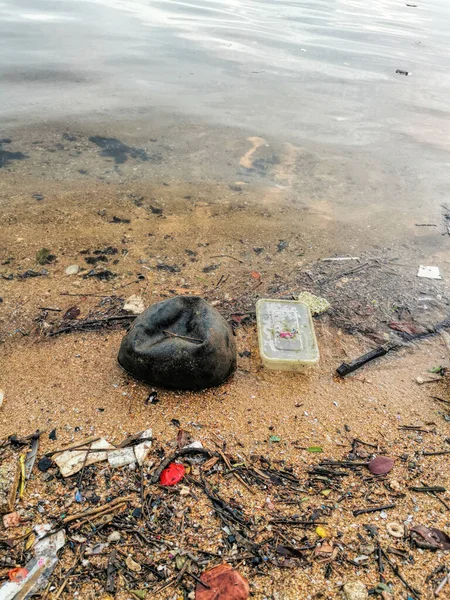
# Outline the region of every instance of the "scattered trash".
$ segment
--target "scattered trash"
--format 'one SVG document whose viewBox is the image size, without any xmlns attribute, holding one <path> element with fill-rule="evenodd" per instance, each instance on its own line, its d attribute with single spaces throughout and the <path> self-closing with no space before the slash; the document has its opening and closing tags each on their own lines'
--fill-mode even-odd
<svg viewBox="0 0 450 600">
<path fill-rule="evenodd" d="M 288 248 L 289 246 L 289 242 L 281 239 L 277 245 L 277 249 L 279 253 L 280 252 Z"/>
<path fill-rule="evenodd" d="M 65 535 L 63 530 L 38 541 L 34 546 L 34 550 L 35 558 L 33 558 L 22 568 L 14 569 L 8 573 L 10 580 L 3 584 L 0 590 L 0 596 L 1 600 L 18 600 L 18 598 L 30 598 L 45 588 L 48 584 L 48 580 L 54 569 L 58 561 L 57 552 L 65 545 Z"/>
<path fill-rule="evenodd" d="M 343 587 L 344 595 L 345 593 L 346 600 L 367 600 L 369 596 L 366 586 L 363 582 L 359 581 L 352 581 L 346 583 Z"/>
<path fill-rule="evenodd" d="M 4 391 L 0 389 L 0 408 L 2 407 L 4 399 Z"/>
<path fill-rule="evenodd" d="M 116 448 L 103 438 L 89 438 L 81 442 L 79 442 L 68 447 L 54 458 L 54 461 L 58 466 L 63 477 L 68 477 L 80 471 L 82 468 L 101 461 L 107 460 L 108 456 L 108 452 L 100 452 L 100 450 L 112 450 Z M 99 452 L 93 452 L 94 449 Z"/>
<path fill-rule="evenodd" d="M 160 481 L 161 485 L 166 486 L 171 486 L 175 485 L 180 482 L 183 478 L 185 473 L 185 467 L 181 464 L 175 463 L 171 463 L 167 468 L 163 470 L 160 476 Z"/>
<path fill-rule="evenodd" d="M 109 543 L 98 543 L 94 545 L 86 548 L 85 552 L 86 556 L 93 556 L 103 554 L 104 551 L 109 547 Z"/>
<path fill-rule="evenodd" d="M 73 306 L 66 311 L 63 316 L 63 320 L 72 320 L 77 319 L 81 312 L 79 308 L 77 306 Z"/>
<path fill-rule="evenodd" d="M 145 439 L 142 443 L 128 447 L 121 448 L 108 453 L 108 461 L 111 467 L 115 468 L 127 465 L 132 465 L 137 462 L 138 465 L 142 465 L 151 447 L 152 430 L 148 429 L 138 435 L 140 436 L 134 440 Z"/>
<path fill-rule="evenodd" d="M 280 300 L 267 300 L 259 299 L 256 305 L 256 312 L 258 333 L 259 349 L 262 362 L 266 368 L 287 371 L 303 371 L 307 368 L 318 363 L 319 359 L 319 352 L 310 311 L 306 305 L 296 301 Z"/>
<path fill-rule="evenodd" d="M 124 311 L 137 315 L 141 314 L 145 309 L 145 305 L 143 300 L 141 296 L 133 295 L 126 299 L 123 308 Z"/>
<path fill-rule="evenodd" d="M 15 567 L 17 568 L 10 569 L 8 572 L 8 577 L 11 582 L 18 583 L 22 582 L 28 575 L 28 571 L 26 569 L 19 567 Z"/>
<path fill-rule="evenodd" d="M 390 322 L 388 325 L 389 328 L 396 331 L 410 335 L 413 335 L 418 333 L 419 332 L 417 327 L 412 323 L 406 322 Z"/>
<path fill-rule="evenodd" d="M 420 266 L 418 271 L 417 276 L 421 278 L 436 279 L 440 280 L 442 278 L 440 274 L 439 268 L 435 266 Z"/>
<path fill-rule="evenodd" d="M 127 334 L 122 341 L 118 357 L 119 362 L 123 368 L 139 378 L 152 383 L 166 387 L 180 389 L 200 389 L 221 384 L 235 371 L 237 363 L 237 352 L 231 328 L 219 312 L 199 296 L 179 296 L 153 305 L 136 318 Z"/>
<path fill-rule="evenodd" d="M 20 476 L 21 470 L 18 457 L 14 452 L 9 456 L 0 460 L 0 514 L 13 512 Z"/>
<path fill-rule="evenodd" d="M 229 564 L 221 564 L 207 571 L 202 574 L 196 588 L 195 595 L 195 600 L 248 600 L 250 593 L 248 582 L 236 571 Z"/>
<path fill-rule="evenodd" d="M 81 469 L 76 466 L 73 480 L 65 480 L 40 469 L 28 484 L 38 477 L 44 482 L 50 474 L 47 499 L 41 485 L 28 493 L 19 531 L 14 531 L 15 545 L 8 544 L 8 554 L 2 565 L 3 578 L 10 578 L 0 590 L 0 599 L 14 600 L 45 591 L 58 598 L 71 595 L 90 579 L 91 571 L 105 592 L 98 595 L 103 600 L 127 593 L 130 598 L 156 597 L 167 586 L 179 587 L 190 600 L 248 599 L 249 583 L 225 561 L 242 566 L 247 577 L 263 572 L 269 574 L 271 566 L 287 569 L 322 567 L 325 579 L 337 574 L 337 589 L 342 588 L 347 600 L 367 599 L 367 590 L 361 581 L 350 580 L 370 565 L 391 570 L 416 600 L 418 596 L 398 568 L 408 568 L 415 547 L 450 551 L 450 537 L 440 530 L 419 525 L 407 531 L 414 544 L 405 550 L 397 542 L 390 547 L 386 533 L 400 541 L 414 517 L 405 515 L 404 523 L 384 521 L 395 504 L 374 505 L 377 497 L 400 498 L 411 492 L 429 493 L 431 502 L 446 491 L 442 485 L 399 486 L 398 482 L 368 475 L 367 468 L 381 476 L 393 468 L 393 459 L 383 456 L 368 460 L 383 443 L 353 439 L 339 459 L 310 456 L 308 469 L 277 459 L 284 450 L 279 446 L 266 449 L 268 455 L 232 453 L 225 439 L 216 433 L 217 446 L 210 450 L 179 425 L 181 418 L 170 421 L 177 429 L 176 438 L 167 444 L 171 451 L 159 445 L 152 450 L 151 429 L 133 434 L 114 447 L 103 438 L 89 438 L 43 456 L 55 472 L 59 455 L 82 453 Z M 10 451 L 26 477 L 30 466 L 25 453 L 31 456 L 40 432 L 21 439 L 14 435 L 0 445 L 0 460 Z M 341 501 L 346 503 L 346 519 L 368 513 L 379 513 L 378 528 L 364 523 L 365 519 L 350 524 L 350 529 L 339 528 L 330 540 Z M 419 450 L 409 460 L 396 448 L 398 476 L 415 461 L 422 472 L 428 453 Z M 447 570 L 435 570 L 427 581 L 435 595 L 446 585 Z M 111 457 L 120 457 L 119 464 L 141 464 L 141 469 L 111 471 Z M 403 424 L 398 430 L 435 435 L 435 429 Z M 393 587 L 390 581 L 370 591 L 388 600 Z M 230 485 L 233 477 L 235 485 L 244 486 L 257 500 L 246 506 L 244 495 Z M 103 462 L 86 464 L 91 455 L 103 455 Z M 300 448 L 315 453 L 323 450 L 320 445 Z M 434 512 L 434 517 L 445 524 L 445 513 Z M 390 554 L 397 555 L 404 561 L 391 562 Z M 67 551 L 58 552 L 65 544 L 65 532 L 68 537 Z M 357 506 L 362 498 L 367 501 L 367 508 Z M 417 572 L 419 552 L 414 557 Z M 405 507 L 399 500 L 397 511 Z M 127 455 L 131 463 L 122 463 Z M 170 487 L 183 481 L 177 488 Z"/>
<path fill-rule="evenodd" d="M 269 441 L 272 443 L 277 443 L 281 441 L 281 437 L 276 435 L 272 435 L 271 437 L 270 435 Z"/>
<path fill-rule="evenodd" d="M 39 460 L 38 465 L 38 469 L 43 472 L 45 472 L 53 466 L 53 462 L 49 457 L 45 456 L 44 456 Z"/>
<path fill-rule="evenodd" d="M 317 535 L 321 538 L 329 538 L 330 536 L 328 531 L 322 526 L 318 526 L 316 529 L 316 531 Z"/>
<path fill-rule="evenodd" d="M 79 271 L 79 266 L 77 265 L 71 265 L 67 267 L 65 271 L 66 275 L 76 275 Z"/>
<path fill-rule="evenodd" d="M 158 392 L 154 390 L 149 394 L 149 395 L 145 401 L 145 403 L 146 405 L 151 404 L 157 404 L 160 400 L 158 396 Z"/>
<path fill-rule="evenodd" d="M 382 456 L 378 456 L 373 459 L 368 463 L 368 467 L 370 472 L 376 475 L 382 475 L 386 474 L 390 472 L 394 466 L 395 461 L 390 458 Z"/>
<path fill-rule="evenodd" d="M 330 303 L 324 298 L 315 295 L 309 292 L 305 291 L 300 293 L 298 297 L 298 301 L 308 306 L 312 315 L 316 315 L 321 314 L 329 310 L 331 307 Z"/>
<path fill-rule="evenodd" d="M 43 276 L 47 276 L 49 272 L 45 269 L 43 269 L 39 272 L 32 270 L 28 270 L 21 274 L 19 274 L 16 276 L 20 279 L 25 279 Z"/>
<path fill-rule="evenodd" d="M 400 539 L 404 537 L 405 531 L 404 525 L 397 522 L 391 522 L 386 524 L 386 529 L 389 535 L 393 537 L 398 538 Z"/>
<path fill-rule="evenodd" d="M 411 74 L 412 73 L 404 70 L 398 69 L 396 69 L 396 74 L 399 74 L 407 76 Z"/>
<path fill-rule="evenodd" d="M 420 548 L 436 550 L 450 550 L 450 537 L 445 532 L 433 527 L 429 528 L 423 525 L 418 525 L 410 528 L 410 536 L 412 541 Z"/>
</svg>

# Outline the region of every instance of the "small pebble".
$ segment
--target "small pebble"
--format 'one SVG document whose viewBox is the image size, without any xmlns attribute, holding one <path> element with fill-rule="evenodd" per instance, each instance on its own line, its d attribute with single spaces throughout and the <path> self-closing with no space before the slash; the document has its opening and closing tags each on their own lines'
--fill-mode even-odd
<svg viewBox="0 0 450 600">
<path fill-rule="evenodd" d="M 343 587 L 344 594 L 347 600 L 368 600 L 368 592 L 365 584 L 360 581 L 352 581 L 346 583 Z"/>
<path fill-rule="evenodd" d="M 65 271 L 66 275 L 74 275 L 78 273 L 79 271 L 79 266 L 77 265 L 69 265 L 71 266 L 67 267 Z"/>
</svg>

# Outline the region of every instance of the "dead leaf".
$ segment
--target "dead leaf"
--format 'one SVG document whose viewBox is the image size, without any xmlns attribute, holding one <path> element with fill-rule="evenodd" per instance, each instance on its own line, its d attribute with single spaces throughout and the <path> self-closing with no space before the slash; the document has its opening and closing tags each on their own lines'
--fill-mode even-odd
<svg viewBox="0 0 450 600">
<path fill-rule="evenodd" d="M 182 429 L 178 429 L 177 439 L 177 443 L 178 449 L 181 449 L 187 446 L 192 443 L 193 439 L 190 433 Z"/>
<path fill-rule="evenodd" d="M 390 458 L 382 456 L 378 456 L 371 460 L 368 465 L 369 470 L 372 474 L 379 475 L 383 475 L 389 473 L 392 469 L 394 465 L 394 460 Z"/>
<path fill-rule="evenodd" d="M 80 314 L 81 313 L 80 309 L 76 306 L 73 306 L 66 311 L 63 317 L 64 320 L 73 320 L 77 318 Z"/>
<path fill-rule="evenodd" d="M 450 537 L 444 532 L 436 528 L 429 528 L 423 525 L 418 525 L 410 529 L 410 535 L 412 539 L 419 548 L 432 549 L 450 550 Z"/>
<path fill-rule="evenodd" d="M 209 589 L 204 587 L 200 582 L 196 585 L 195 600 L 247 600 L 249 597 L 249 586 L 247 580 L 244 578 L 228 564 L 221 564 L 203 573 L 200 578 L 202 582 L 209 586 Z"/>
<path fill-rule="evenodd" d="M 333 543 L 329 541 L 325 540 L 315 548 L 314 553 L 314 557 L 318 559 L 321 562 L 329 562 L 333 561 L 336 557 L 338 552 L 338 547 L 335 547 Z"/>
</svg>

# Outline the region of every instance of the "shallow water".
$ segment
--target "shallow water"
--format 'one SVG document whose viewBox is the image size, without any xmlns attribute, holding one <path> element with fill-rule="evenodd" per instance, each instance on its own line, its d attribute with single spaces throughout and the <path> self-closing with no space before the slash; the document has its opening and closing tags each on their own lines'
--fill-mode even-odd
<svg viewBox="0 0 450 600">
<path fill-rule="evenodd" d="M 450 13 L 446 0 L 437 0 L 408 7 L 404 0 L 369 2 L 362 0 L 289 2 L 196 0 L 190 3 L 170 0 L 148 1 L 133 0 L 61 1 L 10 0 L 0 3 L 0 74 L 3 89 L 1 115 L 12 118 L 32 114 L 43 118 L 113 107 L 171 107 L 183 113 L 195 112 L 213 121 L 257 129 L 263 133 L 273 133 L 347 145 L 384 144 L 388 141 L 419 143 L 448 149 L 448 113 L 450 50 Z M 413 73 L 407 77 L 396 73 L 396 68 Z"/>
<path fill-rule="evenodd" d="M 423 222 L 440 219 L 440 205 L 448 195 L 450 64 L 450 12 L 446 1 L 358 0 L 279 2 L 240 0 L 149 1 L 139 0 L 43 0 L 38 4 L 29 0 L 6 0 L 0 3 L 0 70 L 1 90 L 0 117 L 6 129 L 27 125 L 12 141 L 42 140 L 49 136 L 57 122 L 73 129 L 84 127 L 87 135 L 132 136 L 136 144 L 148 150 L 153 128 L 169 127 L 171 176 L 183 180 L 188 175 L 220 180 L 268 177 L 282 162 L 274 181 L 306 202 L 322 202 L 323 214 L 332 219 L 354 218 L 353 209 L 367 209 L 367 215 L 387 226 L 411 215 Z M 264 158 L 263 169 L 237 169 L 230 174 L 230 160 L 223 147 L 239 143 L 238 156 L 249 150 L 248 136 L 260 136 L 276 149 Z M 200 124 L 213 149 L 205 155 L 197 128 Z M 10 152 L 20 152 L 25 148 L 11 145 Z M 58 165 L 58 148 L 50 160 Z M 408 76 L 396 73 L 397 69 L 409 72 Z M 280 144 L 291 144 L 280 153 Z M 192 152 L 180 149 L 183 142 Z"/>
</svg>

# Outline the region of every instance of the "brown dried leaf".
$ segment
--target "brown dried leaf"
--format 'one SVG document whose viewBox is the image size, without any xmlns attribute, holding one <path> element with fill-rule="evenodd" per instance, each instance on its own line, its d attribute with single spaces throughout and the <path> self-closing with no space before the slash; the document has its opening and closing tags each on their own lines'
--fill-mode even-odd
<svg viewBox="0 0 450 600">
<path fill-rule="evenodd" d="M 433 549 L 450 550 L 450 537 L 445 532 L 433 527 L 429 528 L 423 525 L 418 525 L 410 529 L 411 537 L 418 547 L 429 549 Z"/>
<path fill-rule="evenodd" d="M 369 462 L 368 467 L 370 472 L 376 475 L 383 475 L 389 473 L 392 469 L 394 465 L 394 460 L 388 457 L 381 456 L 377 456 L 377 457 L 373 459 Z"/>
<path fill-rule="evenodd" d="M 236 571 L 229 564 L 221 564 L 203 573 L 200 578 L 202 582 L 209 586 L 209 589 L 198 583 L 196 587 L 195 600 L 247 600 L 249 597 L 249 586 L 247 581 Z"/>
</svg>

